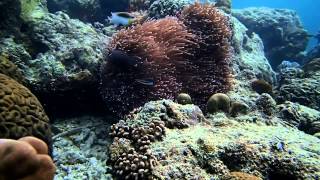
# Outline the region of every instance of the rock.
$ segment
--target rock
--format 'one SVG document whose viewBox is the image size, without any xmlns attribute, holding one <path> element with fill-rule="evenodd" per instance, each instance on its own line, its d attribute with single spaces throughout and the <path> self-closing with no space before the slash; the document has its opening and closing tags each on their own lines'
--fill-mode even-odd
<svg viewBox="0 0 320 180">
<path fill-rule="evenodd" d="M 276 80 L 276 76 L 264 54 L 264 48 L 263 43 L 261 39 L 257 34 L 253 33 L 249 34 L 247 29 L 240 21 L 233 17 L 230 17 L 230 20 L 233 31 L 232 45 L 234 50 L 234 55 L 230 58 L 232 58 L 232 66 L 234 74 L 236 74 L 233 89 L 228 94 L 232 101 L 237 101 L 242 102 L 246 104 L 250 107 L 254 107 L 256 98 L 257 98 L 258 94 L 252 91 L 251 82 L 257 79 L 263 80 L 271 84 L 275 84 Z"/>
<path fill-rule="evenodd" d="M 260 95 L 256 101 L 256 103 L 257 109 L 264 113 L 265 115 L 270 116 L 274 115 L 276 112 L 276 103 L 274 99 L 268 94 L 266 93 L 264 93 Z"/>
<path fill-rule="evenodd" d="M 6 35 L 15 35 L 20 36 L 21 31 L 23 31 L 23 23 L 28 23 L 28 22 L 36 20 L 44 16 L 48 12 L 46 6 L 46 0 L 4 0 L 0 2 L 0 17 L 2 20 L 0 23 L 0 27 L 1 31 L 0 34 L 0 38 L 3 34 L 3 38 Z"/>
<path fill-rule="evenodd" d="M 30 28 L 28 32 L 32 41 L 37 43 L 38 53 L 36 57 L 29 62 L 30 68 L 25 69 L 31 76 L 27 77 L 33 87 L 42 91 L 54 91 L 56 90 L 63 91 L 74 88 L 74 86 L 81 85 L 97 81 L 97 73 L 99 65 L 103 62 L 104 56 L 104 43 L 107 43 L 107 39 L 104 35 L 97 33 L 91 25 L 85 24 L 78 20 L 70 19 L 67 14 L 60 12 L 56 14 L 49 14 L 40 20 L 29 24 Z"/>
<path fill-rule="evenodd" d="M 107 135 L 110 125 L 107 120 L 111 120 L 107 117 L 99 116 L 76 116 L 72 118 L 62 118 L 56 119 L 52 125 L 62 132 L 73 131 L 74 133 L 56 138 L 55 137 L 53 148 L 54 146 L 53 157 L 57 169 L 55 177 L 57 179 L 80 179 L 84 178 L 91 179 L 112 180 L 111 174 L 107 172 L 106 160 L 108 159 L 105 148 L 111 144 L 110 140 Z"/>
<path fill-rule="evenodd" d="M 282 178 L 287 179 L 314 179 L 320 175 L 319 156 L 320 148 L 318 144 L 320 141 L 318 138 L 308 135 L 294 128 L 277 123 L 272 125 L 267 125 L 260 121 L 259 123 L 237 122 L 228 117 L 219 114 L 207 117 L 205 120 L 184 128 L 170 127 L 166 124 L 165 133 L 161 138 L 148 144 L 148 154 L 152 154 L 157 161 L 152 168 L 149 177 L 164 179 L 192 179 L 196 178 L 209 179 L 221 179 L 226 176 L 230 176 L 230 173 L 235 170 L 253 175 L 257 178 L 265 179 L 269 177 L 276 179 Z M 135 124 L 143 128 L 147 128 L 152 120 L 157 119 L 162 122 L 161 115 L 168 114 L 168 110 L 162 103 L 168 103 L 173 107 L 179 107 L 174 109 L 176 116 L 169 116 L 173 120 L 178 120 L 181 115 L 185 113 L 187 104 L 183 106 L 164 100 L 148 103 L 133 114 L 126 123 L 129 126 L 135 127 Z M 121 128 L 127 129 L 125 125 L 120 128 L 114 128 L 121 132 Z M 128 154 L 123 154 L 129 157 L 129 162 L 131 162 L 130 158 Z M 125 165 L 119 162 L 119 166 Z M 265 118 L 259 116 L 260 120 Z M 136 149 L 135 145 L 134 141 L 132 144 Z M 247 119 L 252 115 L 248 114 Z"/>
<path fill-rule="evenodd" d="M 48 0 L 48 8 L 50 12 L 54 13 L 58 11 L 63 11 L 68 14 L 71 18 L 78 19 L 88 22 L 93 22 L 98 21 L 102 22 L 106 17 L 108 15 L 107 12 L 103 12 L 102 6 L 101 5 L 100 0 L 62 0 L 64 1 L 58 0 Z"/>
<path fill-rule="evenodd" d="M 246 77 L 245 74 L 240 72 L 246 71 L 250 71 L 250 73 L 258 79 L 263 79 L 271 83 L 275 83 L 275 73 L 272 69 L 267 59 L 264 54 L 264 49 L 263 42 L 257 34 L 253 33 L 248 33 L 249 30 L 243 25 L 240 21 L 233 17 L 230 18 L 231 25 L 233 28 L 233 38 L 231 42 L 235 52 L 234 51 L 235 55 L 231 58 L 233 58 L 233 67 L 236 72 L 241 78 L 245 78 L 247 79 L 253 77 Z"/>
<path fill-rule="evenodd" d="M 310 61 L 311 60 L 316 58 L 320 58 L 320 46 L 319 44 L 313 48 L 307 53 L 306 62 Z"/>
<path fill-rule="evenodd" d="M 304 61 L 305 63 L 316 58 L 320 58 L 320 44 L 318 44 L 318 45 L 314 47 L 309 51 L 307 53 L 306 57 Z"/>
<path fill-rule="evenodd" d="M 250 34 L 253 32 L 257 33 L 262 39 L 264 44 L 266 55 L 269 60 L 271 65 L 275 67 L 280 64 L 282 60 L 294 59 L 295 60 L 302 60 L 302 53 L 306 48 L 308 41 L 308 35 L 306 31 L 303 27 L 301 22 L 296 12 L 291 10 L 283 9 L 276 9 L 268 8 L 262 7 L 264 8 L 248 8 L 240 10 L 235 10 L 231 13 L 239 19 L 242 23 L 248 27 L 248 33 Z"/>
<path fill-rule="evenodd" d="M 155 0 L 150 6 L 148 10 L 148 13 L 149 17 L 155 18 L 158 19 L 163 18 L 167 16 L 174 16 L 186 6 L 187 5 L 191 3 L 187 0 Z"/>
<path fill-rule="evenodd" d="M 215 5 L 216 6 L 223 10 L 224 11 L 229 14 L 231 13 L 231 10 L 232 0 L 216 0 Z"/>
<path fill-rule="evenodd" d="M 18 36 L 11 36 L 0 39 L 0 52 L 8 55 L 9 60 L 16 65 L 25 78 L 25 85 L 29 87 L 40 100 L 49 114 L 58 109 L 65 111 L 64 107 L 73 108 L 77 111 L 88 108 L 87 104 L 91 101 L 95 104 L 99 101 L 97 89 L 98 81 L 98 73 L 100 65 L 104 62 L 105 45 L 108 41 L 108 37 L 97 31 L 90 25 L 74 19 L 70 19 L 68 15 L 62 12 L 54 14 L 48 13 L 42 17 L 24 24 L 24 31 Z M 92 109 L 99 109 L 103 106 L 97 105 Z"/>
<path fill-rule="evenodd" d="M 300 130 L 305 132 L 306 133 L 313 135 L 320 133 L 320 112 L 318 111 L 299 104 L 286 101 L 285 103 L 278 106 L 279 112 L 279 117 L 284 121 L 288 123 L 293 126 L 297 127 Z"/>
<path fill-rule="evenodd" d="M 289 68 L 290 71 L 279 72 L 279 79 L 280 79 L 278 87 L 276 88 L 277 100 L 278 102 L 282 103 L 286 101 L 290 101 L 300 103 L 298 104 L 304 105 L 317 110 L 320 110 L 320 84 L 319 80 L 320 76 L 320 58 L 310 61 L 301 68 L 303 69 L 297 68 Z"/>
</svg>

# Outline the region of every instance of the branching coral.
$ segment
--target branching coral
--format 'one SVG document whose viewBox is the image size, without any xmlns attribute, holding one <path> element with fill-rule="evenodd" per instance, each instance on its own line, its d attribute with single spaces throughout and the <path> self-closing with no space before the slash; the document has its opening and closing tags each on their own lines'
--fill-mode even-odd
<svg viewBox="0 0 320 180">
<path fill-rule="evenodd" d="M 223 93 L 229 90 L 231 86 L 231 80 L 229 64 L 229 54 L 230 46 L 228 42 L 231 36 L 227 18 L 222 15 L 213 5 L 202 5 L 197 3 L 184 9 L 179 19 L 172 17 L 167 17 L 163 19 L 147 21 L 141 25 L 137 25 L 121 31 L 114 36 L 109 46 L 109 57 L 107 62 L 102 71 L 102 84 L 101 89 L 102 95 L 112 111 L 116 112 L 120 115 L 123 115 L 134 108 L 138 107 L 151 100 L 166 99 L 172 99 L 182 92 L 188 93 L 194 100 L 195 104 L 199 105 L 204 108 L 207 100 L 211 94 L 219 92 Z M 142 80 L 149 80 L 142 83 L 138 83 Z"/>
<path fill-rule="evenodd" d="M 150 175 L 153 168 L 156 164 L 156 157 L 152 153 L 149 147 L 150 143 L 162 138 L 165 133 L 165 126 L 163 121 L 157 120 L 151 120 L 151 121 L 148 125 L 140 126 L 136 124 L 130 124 L 130 122 L 121 121 L 111 127 L 111 131 L 110 135 L 114 137 L 114 141 L 110 148 L 111 152 L 110 159 L 113 165 L 115 174 L 126 179 L 146 179 Z"/>
</svg>

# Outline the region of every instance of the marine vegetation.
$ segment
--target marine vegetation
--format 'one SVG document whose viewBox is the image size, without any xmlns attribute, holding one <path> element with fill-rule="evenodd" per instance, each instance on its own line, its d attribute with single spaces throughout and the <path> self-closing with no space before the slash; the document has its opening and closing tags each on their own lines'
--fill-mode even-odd
<svg viewBox="0 0 320 180">
<path fill-rule="evenodd" d="M 229 65 L 230 46 L 229 41 L 231 34 L 227 18 L 223 15 L 212 5 L 203 5 L 196 3 L 185 8 L 181 13 L 180 18 L 168 17 L 157 20 L 150 20 L 140 25 L 133 26 L 119 31 L 118 33 L 114 35 L 108 49 L 109 54 L 105 65 L 102 69 L 102 78 L 101 93 L 104 100 L 109 106 L 110 110 L 121 116 L 151 100 L 166 99 L 174 99 L 179 93 L 183 92 L 187 93 L 194 98 L 194 103 L 203 108 L 206 106 L 206 102 L 210 95 L 214 93 L 220 92 L 224 93 L 231 89 L 231 72 Z"/>
</svg>

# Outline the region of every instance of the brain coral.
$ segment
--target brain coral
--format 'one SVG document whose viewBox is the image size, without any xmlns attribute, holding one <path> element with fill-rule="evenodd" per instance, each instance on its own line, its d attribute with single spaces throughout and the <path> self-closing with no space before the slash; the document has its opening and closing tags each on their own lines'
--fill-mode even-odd
<svg viewBox="0 0 320 180">
<path fill-rule="evenodd" d="M 41 139 L 46 142 L 50 146 L 51 144 L 51 132 L 48 118 L 42 106 L 35 96 L 25 87 L 14 80 L 5 75 L 0 74 L 0 138 L 18 139 L 22 137 L 29 136 L 34 136 Z"/>
<path fill-rule="evenodd" d="M 182 92 L 190 94 L 196 104 L 205 107 L 206 101 L 212 93 L 225 92 L 229 90 L 231 86 L 229 63 L 229 52 L 230 46 L 228 42 L 231 35 L 229 28 L 227 19 L 212 5 L 201 5 L 197 3 L 187 8 L 182 12 L 181 18 L 167 17 L 162 19 L 147 21 L 141 25 L 137 25 L 120 31 L 113 38 L 109 46 L 109 54 L 106 65 L 102 68 L 102 80 L 101 93 L 105 101 L 111 110 L 115 112 L 119 115 L 123 115 L 134 108 L 138 107 L 151 100 L 166 99 L 172 99 Z"/>
<path fill-rule="evenodd" d="M 17 66 L 13 63 L 10 61 L 9 56 L 8 54 L 3 53 L 1 54 L 0 55 L 0 73 L 4 74 L 12 78 L 21 83 L 25 83 L 25 80 L 22 74 L 19 70 Z"/>
</svg>

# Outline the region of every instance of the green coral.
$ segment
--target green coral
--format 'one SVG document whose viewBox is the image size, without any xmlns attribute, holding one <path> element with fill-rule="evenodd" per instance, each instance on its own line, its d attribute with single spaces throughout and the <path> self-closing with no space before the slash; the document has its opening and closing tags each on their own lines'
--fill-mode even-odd
<svg viewBox="0 0 320 180">
<path fill-rule="evenodd" d="M 30 21 L 41 18 L 48 12 L 45 2 L 42 0 L 20 0 L 21 11 L 20 16 L 24 21 Z"/>
</svg>

